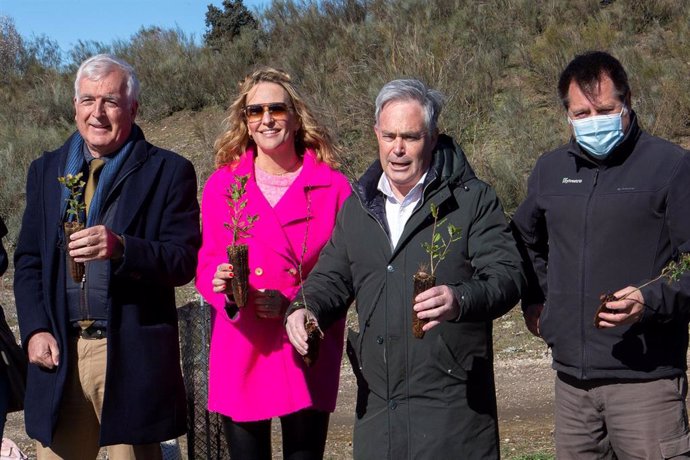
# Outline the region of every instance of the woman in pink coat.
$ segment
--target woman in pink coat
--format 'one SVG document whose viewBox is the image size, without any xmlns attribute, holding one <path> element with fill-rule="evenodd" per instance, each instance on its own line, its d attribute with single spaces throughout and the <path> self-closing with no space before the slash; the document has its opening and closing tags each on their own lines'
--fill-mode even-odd
<svg viewBox="0 0 690 460">
<path fill-rule="evenodd" d="M 240 86 L 240 94 L 230 107 L 225 123 L 228 129 L 216 141 L 216 170 L 205 184 L 202 202 L 203 242 L 200 251 L 196 282 L 198 290 L 213 307 L 209 378 L 209 410 L 222 414 L 225 433 L 233 459 L 271 459 L 270 426 L 272 417 L 281 417 L 284 458 L 316 459 L 323 457 L 330 413 L 335 409 L 343 344 L 344 318 L 325 331 L 318 360 L 309 368 L 289 343 L 283 324 L 284 311 L 299 289 L 301 276 L 306 277 L 314 265 L 321 249 L 329 239 L 338 211 L 351 191 L 346 177 L 335 170 L 337 153 L 326 130 L 318 124 L 286 73 L 270 68 L 262 68 L 249 75 Z M 246 206 L 241 217 L 259 216 L 241 242 L 249 246 L 249 295 L 246 307 L 238 308 L 232 297 L 231 283 L 233 268 L 228 262 L 226 250 L 231 241 L 230 223 L 232 215 L 228 202 L 228 191 L 240 176 L 248 176 L 246 187 Z"/>
</svg>

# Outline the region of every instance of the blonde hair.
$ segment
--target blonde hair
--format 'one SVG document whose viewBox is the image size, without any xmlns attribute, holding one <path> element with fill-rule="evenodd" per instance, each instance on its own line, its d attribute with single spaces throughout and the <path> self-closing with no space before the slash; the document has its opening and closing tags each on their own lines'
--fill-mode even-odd
<svg viewBox="0 0 690 460">
<path fill-rule="evenodd" d="M 318 160 L 322 161 L 332 167 L 338 167 L 339 148 L 335 146 L 327 129 L 317 122 L 312 112 L 293 84 L 290 75 L 284 71 L 269 67 L 262 67 L 249 74 L 239 85 L 239 94 L 229 107 L 227 117 L 223 120 L 223 124 L 226 128 L 225 132 L 218 137 L 214 143 L 215 159 L 216 168 L 220 168 L 239 159 L 254 142 L 250 137 L 244 117 L 244 109 L 248 93 L 259 83 L 266 82 L 278 84 L 285 90 L 291 99 L 291 103 L 298 119 L 300 127 L 295 137 L 297 155 L 302 156 L 306 147 L 314 150 Z"/>
</svg>

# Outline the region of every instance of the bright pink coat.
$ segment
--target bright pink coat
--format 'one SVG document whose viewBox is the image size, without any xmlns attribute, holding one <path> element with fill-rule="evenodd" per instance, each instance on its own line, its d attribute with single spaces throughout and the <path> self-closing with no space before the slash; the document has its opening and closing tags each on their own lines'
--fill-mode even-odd
<svg viewBox="0 0 690 460">
<path fill-rule="evenodd" d="M 209 371 L 209 410 L 231 417 L 235 421 L 255 421 L 288 414 L 307 408 L 331 412 L 335 409 L 343 345 L 344 319 L 336 323 L 326 331 L 317 362 L 309 369 L 289 342 L 282 320 L 257 319 L 252 302 L 252 290 L 264 288 L 280 290 L 291 301 L 299 290 L 298 266 L 301 256 L 309 212 L 307 248 L 303 264 L 303 277 L 311 271 L 322 248 L 330 237 L 338 211 L 351 192 L 351 188 L 345 176 L 316 159 L 312 151 L 305 153 L 302 171 L 273 209 L 269 204 L 255 182 L 253 151 L 248 151 L 236 164 L 219 169 L 210 176 L 204 188 L 202 202 L 202 228 L 203 240 L 199 255 L 196 283 L 197 289 L 213 307 Z M 224 227 L 230 216 L 226 200 L 226 192 L 237 175 L 251 175 L 247 187 L 248 204 L 245 209 L 246 215 L 260 215 L 251 231 L 251 237 L 242 242 L 249 244 L 250 290 L 248 305 L 241 309 L 237 318 L 230 321 L 224 309 L 224 295 L 213 293 L 211 281 L 218 265 L 227 261 L 226 247 L 230 242 L 230 232 Z"/>
</svg>

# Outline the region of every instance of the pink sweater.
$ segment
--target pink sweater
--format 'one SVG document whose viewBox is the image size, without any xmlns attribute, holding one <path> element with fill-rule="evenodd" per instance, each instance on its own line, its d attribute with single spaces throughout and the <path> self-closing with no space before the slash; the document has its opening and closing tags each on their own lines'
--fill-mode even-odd
<svg viewBox="0 0 690 460">
<path fill-rule="evenodd" d="M 289 299 L 293 299 L 299 288 L 298 268 L 307 225 L 307 213 L 309 208 L 307 249 L 303 264 L 303 273 L 305 277 L 313 267 L 320 251 L 330 236 L 338 211 L 352 190 L 344 175 L 317 161 L 312 151 L 307 151 L 301 172 L 274 208 L 270 205 L 257 186 L 254 174 L 254 152 L 250 150 L 234 164 L 221 168 L 211 175 L 204 188 L 202 203 L 203 240 L 199 255 L 196 283 L 197 289 L 213 307 L 209 378 L 209 410 L 231 417 L 234 421 L 256 421 L 284 415 L 308 408 L 331 412 L 335 409 L 343 345 L 344 319 L 326 330 L 319 358 L 314 366 L 307 368 L 288 340 L 282 320 L 256 319 L 252 300 L 252 290 L 266 288 L 279 290 Z M 230 234 L 223 224 L 230 220 L 225 194 L 235 175 L 251 175 L 247 188 L 247 215 L 259 214 L 259 218 L 244 243 L 249 244 L 250 291 L 248 304 L 232 322 L 224 312 L 224 295 L 213 293 L 211 281 L 219 263 L 227 262 L 226 247 L 230 241 Z"/>
<path fill-rule="evenodd" d="M 293 172 L 279 176 L 273 175 L 262 170 L 256 165 L 254 169 L 255 175 L 255 179 L 259 188 L 266 199 L 272 207 L 275 206 L 299 175 L 301 173 L 302 167 Z"/>
</svg>

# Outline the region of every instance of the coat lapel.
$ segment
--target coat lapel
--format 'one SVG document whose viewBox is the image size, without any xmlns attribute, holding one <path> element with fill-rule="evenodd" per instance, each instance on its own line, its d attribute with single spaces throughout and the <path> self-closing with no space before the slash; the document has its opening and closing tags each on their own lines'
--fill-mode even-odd
<svg viewBox="0 0 690 460">
<path fill-rule="evenodd" d="M 261 239 L 263 244 L 270 247 L 276 253 L 290 260 L 294 260 L 294 254 L 284 231 L 276 215 L 274 210 L 265 198 L 263 194 L 257 185 L 254 170 L 254 151 L 249 148 L 240 159 L 233 173 L 236 176 L 241 176 L 248 175 L 249 179 L 246 185 L 246 191 L 248 198 L 247 204 L 243 211 L 245 216 L 258 215 L 259 217 L 250 233 L 250 238 L 255 237 Z M 226 188 L 230 189 L 231 183 L 228 183 Z M 231 179 L 235 180 L 235 176 Z"/>
<path fill-rule="evenodd" d="M 161 162 L 157 157 L 149 155 L 146 142 L 142 137 L 137 143 L 129 157 L 123 165 L 106 199 L 105 208 L 112 204 L 112 200 L 117 196 L 117 191 L 121 186 L 123 191 L 119 195 L 119 203 L 113 224 L 113 231 L 118 232 L 123 232 L 128 228 L 140 211 L 149 194 L 151 189 L 157 182 L 157 178 L 161 172 Z"/>
<path fill-rule="evenodd" d="M 309 195 L 313 188 L 326 186 L 330 184 L 331 180 L 329 169 L 324 165 L 315 161 L 314 155 L 310 150 L 305 153 L 302 171 L 274 208 L 268 202 L 257 185 L 254 170 L 254 151 L 248 150 L 234 172 L 238 175 L 250 174 L 250 179 L 247 184 L 247 194 L 251 197 L 244 211 L 249 215 L 256 214 L 260 216 L 255 225 L 255 233 L 264 237 L 263 241 L 277 253 L 289 260 L 298 261 L 301 248 L 293 248 L 285 232 L 284 228 L 291 225 L 301 225 L 307 221 L 308 213 L 315 213 Z M 294 243 L 302 245 L 302 240 Z"/>
<path fill-rule="evenodd" d="M 248 215 L 256 214 L 260 218 L 256 221 L 254 234 L 262 238 L 262 243 L 272 248 L 273 251 L 289 260 L 296 260 L 295 255 L 284 231 L 275 209 L 270 205 L 257 185 L 253 171 L 250 180 L 247 184 L 247 192 L 251 198 L 248 203 L 245 209 Z"/>
<path fill-rule="evenodd" d="M 310 194 L 313 189 L 323 187 L 329 186 L 331 182 L 330 171 L 324 164 L 316 163 L 314 156 L 309 150 L 304 158 L 302 171 L 277 204 L 274 209 L 281 224 L 285 226 L 293 224 L 297 222 L 306 220 L 308 216 L 316 211 L 313 207 Z"/>
<path fill-rule="evenodd" d="M 45 296 L 44 305 L 56 315 L 62 315 L 65 308 L 64 285 L 57 281 L 65 279 L 60 274 L 64 267 L 64 249 L 65 244 L 63 227 L 62 202 L 62 194 L 63 186 L 58 182 L 57 178 L 64 175 L 65 164 L 69 147 L 69 141 L 57 151 L 57 155 L 45 154 L 44 170 L 39 172 L 38 179 L 43 181 L 42 188 L 42 210 L 37 210 L 44 219 L 42 223 L 44 238 L 42 251 L 45 256 L 43 270 L 50 274 L 44 277 L 44 282 L 49 284 L 42 290 Z M 64 327 L 60 322 L 55 326 L 59 329 Z M 27 184 L 32 187 L 38 184 Z M 58 332 L 57 337 L 63 336 Z"/>
</svg>

